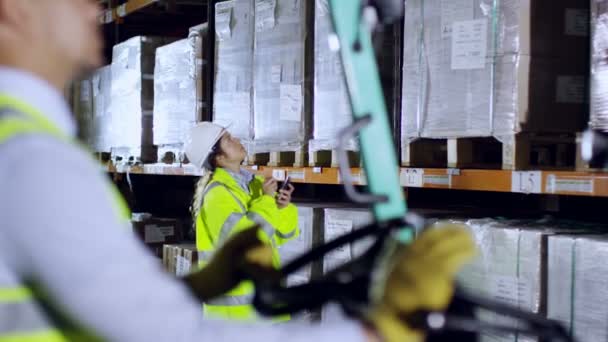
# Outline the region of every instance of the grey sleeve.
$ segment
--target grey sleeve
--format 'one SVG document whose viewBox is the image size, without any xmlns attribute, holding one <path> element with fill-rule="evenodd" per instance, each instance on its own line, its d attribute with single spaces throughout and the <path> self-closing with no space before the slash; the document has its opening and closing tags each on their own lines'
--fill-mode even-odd
<svg viewBox="0 0 608 342">
<path fill-rule="evenodd" d="M 237 341 L 246 337 L 249 341 L 308 341 L 312 338 L 318 341 L 332 341 L 337 337 L 355 341 L 362 340 L 358 324 L 345 322 L 332 326 L 314 328 L 305 324 L 286 325 L 282 327 L 257 325 L 243 326 L 222 322 L 203 321 L 201 308 L 183 285 L 163 272 L 157 260 L 146 251 L 130 230 L 122 225 L 116 214 L 112 199 L 105 186 L 104 176 L 97 165 L 78 149 L 45 138 L 33 138 L 12 143 L 14 148 L 0 147 L 0 186 L 4 187 L 0 195 L 4 243 L 11 248 L 0 248 L 0 257 L 23 278 L 33 278 L 39 282 L 67 314 L 101 336 L 112 341 Z"/>
</svg>

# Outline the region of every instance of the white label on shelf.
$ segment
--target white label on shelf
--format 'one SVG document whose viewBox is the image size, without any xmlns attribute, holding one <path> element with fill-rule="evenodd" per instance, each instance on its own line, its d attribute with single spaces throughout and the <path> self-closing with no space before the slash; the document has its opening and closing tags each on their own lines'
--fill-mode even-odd
<svg viewBox="0 0 608 342">
<path fill-rule="evenodd" d="M 303 103 L 302 96 L 302 89 L 300 85 L 282 84 L 280 86 L 280 120 L 287 121 L 301 121 L 302 115 L 302 107 Z"/>
<path fill-rule="evenodd" d="M 158 243 L 165 242 L 165 237 L 174 235 L 174 230 L 173 226 L 163 227 L 151 224 L 144 227 L 144 239 L 145 243 Z"/>
<path fill-rule="evenodd" d="M 424 169 L 402 169 L 400 173 L 400 182 L 402 186 L 409 187 L 422 187 L 424 183 Z"/>
<path fill-rule="evenodd" d="M 117 13 L 119 17 L 125 17 L 127 14 L 126 7 L 126 3 L 117 7 Z"/>
<path fill-rule="evenodd" d="M 571 36 L 576 36 L 583 37 L 588 36 L 589 32 L 589 11 L 585 9 L 578 9 L 568 8 L 565 12 L 565 34 Z"/>
<path fill-rule="evenodd" d="M 584 76 L 562 76 L 557 76 L 556 89 L 556 103 L 575 104 L 583 104 L 585 101 L 585 97 L 586 81 Z"/>
<path fill-rule="evenodd" d="M 313 167 L 313 173 L 316 174 L 321 174 L 322 172 L 322 167 Z"/>
<path fill-rule="evenodd" d="M 258 32 L 274 28 L 275 22 L 276 0 L 255 0 L 255 26 L 256 32 Z"/>
<path fill-rule="evenodd" d="M 327 218 L 324 241 L 329 242 L 352 231 L 353 222 L 349 220 Z M 351 259 L 351 250 L 350 245 L 346 244 L 327 254 L 324 258 L 324 272 L 325 272 L 343 264 Z"/>
<path fill-rule="evenodd" d="M 259 166 L 257 165 L 252 165 L 251 168 L 252 170 L 257 171 L 259 170 Z"/>
<path fill-rule="evenodd" d="M 454 70 L 484 69 L 486 65 L 487 43 L 487 19 L 480 19 L 476 20 L 460 21 L 453 23 L 451 67 Z"/>
<path fill-rule="evenodd" d="M 305 171 L 303 170 L 292 170 L 287 173 L 290 178 L 296 180 L 300 180 L 304 181 L 305 179 Z"/>
<path fill-rule="evenodd" d="M 222 41 L 231 38 L 232 30 L 232 6 L 235 5 L 231 2 L 225 2 L 223 3 L 219 3 L 216 8 L 216 18 L 215 16 L 216 34 L 219 41 Z"/>
<path fill-rule="evenodd" d="M 512 171 L 512 192 L 520 193 L 533 194 L 540 194 L 542 191 L 542 171 L 526 171 L 522 172 L 516 171 Z"/>
<path fill-rule="evenodd" d="M 279 65 L 273 65 L 271 69 L 271 83 L 277 84 L 281 82 L 282 80 L 282 65 L 278 64 Z"/>
<path fill-rule="evenodd" d="M 547 177 L 546 192 L 551 193 L 560 193 L 564 192 L 573 193 L 594 194 L 594 180 L 590 178 L 586 179 L 560 178 L 552 174 Z"/>
<path fill-rule="evenodd" d="M 272 177 L 277 180 L 282 181 L 284 181 L 286 178 L 286 171 L 281 169 L 275 169 L 273 170 L 272 171 Z"/>
<path fill-rule="evenodd" d="M 452 37 L 453 23 L 459 21 L 472 20 L 474 17 L 474 7 L 473 0 L 441 0 L 441 22 L 442 38 L 446 39 Z"/>
<path fill-rule="evenodd" d="M 423 185 L 429 184 L 430 185 L 435 185 L 442 186 L 451 187 L 451 175 L 424 175 L 423 178 Z"/>
<path fill-rule="evenodd" d="M 190 273 L 191 267 L 192 265 L 190 261 L 184 257 L 180 255 L 176 256 L 176 276 L 181 277 L 188 275 Z"/>
</svg>

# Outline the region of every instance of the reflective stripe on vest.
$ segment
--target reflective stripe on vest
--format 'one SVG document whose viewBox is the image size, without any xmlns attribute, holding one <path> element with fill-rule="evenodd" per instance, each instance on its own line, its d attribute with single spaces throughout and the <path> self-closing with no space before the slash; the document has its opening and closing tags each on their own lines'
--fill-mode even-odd
<svg viewBox="0 0 608 342">
<path fill-rule="evenodd" d="M 254 298 L 254 294 L 245 294 L 247 295 L 229 296 L 224 296 L 216 298 L 205 303 L 206 305 L 219 306 L 234 306 L 251 305 Z"/>
</svg>

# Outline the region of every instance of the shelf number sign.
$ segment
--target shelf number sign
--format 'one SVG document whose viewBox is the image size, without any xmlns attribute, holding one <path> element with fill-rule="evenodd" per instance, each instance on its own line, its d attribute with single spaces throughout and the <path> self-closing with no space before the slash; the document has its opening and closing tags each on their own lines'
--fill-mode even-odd
<svg viewBox="0 0 608 342">
<path fill-rule="evenodd" d="M 424 181 L 424 169 L 402 169 L 400 175 L 400 182 L 402 186 L 409 187 L 423 187 Z"/>
<path fill-rule="evenodd" d="M 542 191 L 542 171 L 528 171 L 526 172 L 512 172 L 512 192 L 520 193 L 533 194 L 540 194 Z"/>
</svg>

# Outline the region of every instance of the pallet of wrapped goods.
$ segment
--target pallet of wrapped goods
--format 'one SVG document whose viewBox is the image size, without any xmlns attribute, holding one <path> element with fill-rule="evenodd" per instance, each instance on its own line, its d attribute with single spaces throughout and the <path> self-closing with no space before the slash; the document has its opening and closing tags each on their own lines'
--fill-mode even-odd
<svg viewBox="0 0 608 342">
<path fill-rule="evenodd" d="M 203 76 L 197 73 L 198 63 L 202 64 L 202 60 L 197 60 L 195 43 L 201 41 L 188 38 L 157 48 L 154 75 L 153 141 L 158 148 L 158 162 L 169 164 L 176 163 L 188 163 L 183 147 L 190 129 L 202 119 L 199 105 L 202 101 L 197 91 L 198 79 Z"/>
<path fill-rule="evenodd" d="M 111 144 L 112 148 L 112 158 L 114 162 L 127 162 L 136 163 L 157 162 L 157 150 L 153 143 L 153 136 L 154 75 L 155 53 L 157 48 L 172 42 L 174 39 L 158 37 L 137 36 L 114 46 L 111 68 L 112 73 L 110 113 L 113 131 Z"/>
<path fill-rule="evenodd" d="M 352 123 L 352 116 L 342 63 L 339 52 L 330 48 L 329 39 L 333 31 L 327 0 L 315 0 L 314 29 L 314 79 L 313 136 L 309 143 L 309 166 L 330 166 L 337 167 L 338 164 L 336 150 L 338 142 L 337 137 L 340 131 Z M 347 148 L 355 165 L 359 164 L 355 161 L 358 156 L 356 142 L 352 140 Z"/>
<path fill-rule="evenodd" d="M 251 146 L 249 162 L 257 164 L 260 159 L 267 157 L 269 166 L 288 165 L 305 166 L 306 145 L 309 126 L 309 112 L 305 94 L 305 56 L 306 24 L 313 5 L 301 0 L 255 0 L 255 22 L 253 72 L 253 134 L 254 140 Z"/>
<path fill-rule="evenodd" d="M 254 30 L 254 13 L 253 0 L 232 0 L 219 2 L 215 6 L 215 52 L 216 60 L 215 67 L 213 111 L 213 121 L 224 126 L 229 126 L 230 133 L 241 140 L 248 150 L 253 138 L 252 115 L 252 102 L 251 95 L 253 84 L 253 52 Z"/>
<path fill-rule="evenodd" d="M 608 319 L 608 266 L 604 261 L 608 256 L 608 239 L 605 235 L 599 236 L 566 235 L 551 237 L 549 241 L 548 276 L 548 318 L 559 320 L 578 341 L 608 341 L 608 332 L 605 327 Z"/>
<path fill-rule="evenodd" d="M 508 0 L 489 4 L 482 0 L 434 1 L 408 0 L 405 20 L 401 142 L 403 166 L 472 167 L 515 169 L 536 168 L 574 168 L 575 158 L 576 133 L 584 128 L 588 120 L 586 107 L 587 63 L 588 40 L 584 23 L 588 10 L 588 1 L 562 0 L 549 3 Z"/>
<path fill-rule="evenodd" d="M 591 34 L 592 38 L 591 51 L 591 109 L 590 126 L 595 129 L 606 131 L 608 130 L 608 62 L 606 57 L 608 54 L 608 1 L 604 0 L 591 0 Z"/>
<path fill-rule="evenodd" d="M 88 78 L 74 83 L 72 98 L 72 108 L 78 123 L 79 138 L 88 146 L 103 160 L 109 159 L 110 146 L 112 129 L 109 112 L 111 80 L 111 70 L 110 66 L 105 66 L 94 71 L 92 75 Z"/>
<path fill-rule="evenodd" d="M 576 230 L 580 225 L 568 223 L 546 223 L 523 220 L 513 221 L 486 219 L 476 219 L 466 222 L 480 252 L 473 262 L 467 265 L 458 276 L 460 285 L 470 292 L 478 294 L 516 306 L 523 310 L 545 315 L 547 311 L 547 284 L 551 284 L 551 278 L 547 279 L 548 269 L 547 259 L 550 239 L 561 234 L 567 234 Z M 538 341 L 532 337 L 512 335 L 482 335 L 482 341 Z M 482 318 L 499 324 L 510 324 L 509 318 L 485 313 Z"/>
</svg>

